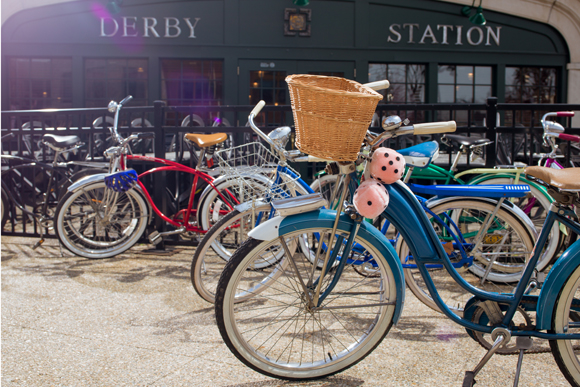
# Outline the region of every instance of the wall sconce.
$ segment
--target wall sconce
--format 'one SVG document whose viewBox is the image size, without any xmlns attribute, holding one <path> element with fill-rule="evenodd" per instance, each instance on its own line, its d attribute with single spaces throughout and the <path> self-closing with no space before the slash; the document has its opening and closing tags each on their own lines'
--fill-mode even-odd
<svg viewBox="0 0 580 387">
<path fill-rule="evenodd" d="M 469 21 L 474 24 L 482 26 L 486 24 L 486 20 L 482 12 L 482 0 L 480 0 L 479 5 L 476 10 L 475 14 L 474 14 L 470 16 L 471 10 L 474 8 L 475 0 L 473 0 L 472 6 L 464 6 L 461 10 L 462 15 L 469 17 Z"/>
<path fill-rule="evenodd" d="M 120 7 L 123 3 L 123 0 L 109 0 L 109 1 L 106 7 L 108 11 L 112 14 L 117 14 L 119 13 L 121 9 Z"/>
<path fill-rule="evenodd" d="M 299 6 L 305 6 L 309 5 L 309 0 L 293 0 L 293 4 Z"/>
</svg>

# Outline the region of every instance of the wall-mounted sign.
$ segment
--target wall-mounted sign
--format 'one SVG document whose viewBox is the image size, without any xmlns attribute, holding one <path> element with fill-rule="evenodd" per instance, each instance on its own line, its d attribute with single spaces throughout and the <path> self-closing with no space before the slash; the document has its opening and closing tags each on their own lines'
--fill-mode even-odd
<svg viewBox="0 0 580 387">
<path fill-rule="evenodd" d="M 422 26 L 418 23 L 407 23 L 403 24 L 391 24 L 389 27 L 389 34 L 387 40 L 390 43 L 407 43 L 430 44 L 455 45 L 462 45 L 466 43 L 473 46 L 477 46 L 482 45 L 489 46 L 493 45 L 500 46 L 500 36 L 501 26 L 494 27 L 490 26 L 481 27 L 477 26 L 473 26 L 469 28 L 465 28 L 461 25 L 437 24 L 435 28 L 430 25 Z"/>
<path fill-rule="evenodd" d="M 102 17 L 100 25 L 100 37 L 111 37 L 118 36 L 122 37 L 169 38 L 177 38 L 183 35 L 189 38 L 196 38 L 195 29 L 201 18 L 186 18 L 166 17 L 162 18 L 148 17 L 125 16 L 120 18 L 106 17 Z"/>
<path fill-rule="evenodd" d="M 284 14 L 284 35 L 289 36 L 294 36 L 296 35 L 308 37 L 311 36 L 311 27 L 309 23 L 311 20 L 311 9 L 296 9 L 286 8 Z"/>
</svg>

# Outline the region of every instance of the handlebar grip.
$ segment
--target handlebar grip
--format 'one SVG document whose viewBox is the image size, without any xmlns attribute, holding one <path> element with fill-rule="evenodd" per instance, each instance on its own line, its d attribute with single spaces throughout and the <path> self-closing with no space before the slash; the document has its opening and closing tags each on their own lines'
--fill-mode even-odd
<svg viewBox="0 0 580 387">
<path fill-rule="evenodd" d="M 154 138 L 155 136 L 155 134 L 151 132 L 148 132 L 144 133 L 138 133 L 137 136 L 138 139 Z"/>
<path fill-rule="evenodd" d="M 413 125 L 414 130 L 414 134 L 431 134 L 456 132 L 456 121 L 448 121 L 446 122 L 437 122 L 417 124 Z"/>
<path fill-rule="evenodd" d="M 560 139 L 568 141 L 576 142 L 580 142 L 580 136 L 573 135 L 562 133 L 561 132 L 558 136 Z"/>
<path fill-rule="evenodd" d="M 133 99 L 132 95 L 130 95 L 126 96 L 120 103 L 119 101 L 119 105 L 123 105 L 127 103 L 128 102 Z"/>
<path fill-rule="evenodd" d="M 376 90 L 381 90 L 389 88 L 390 84 L 388 80 L 380 80 L 382 81 L 377 81 L 363 84 L 363 86 L 378 91 Z"/>
<path fill-rule="evenodd" d="M 560 111 L 562 112 L 558 112 L 555 114 L 559 117 L 574 117 L 575 113 L 572 111 Z"/>
<path fill-rule="evenodd" d="M 261 100 L 254 108 L 251 112 L 250 114 L 252 114 L 255 116 L 260 112 L 265 105 L 266 104 L 265 101 Z"/>
</svg>

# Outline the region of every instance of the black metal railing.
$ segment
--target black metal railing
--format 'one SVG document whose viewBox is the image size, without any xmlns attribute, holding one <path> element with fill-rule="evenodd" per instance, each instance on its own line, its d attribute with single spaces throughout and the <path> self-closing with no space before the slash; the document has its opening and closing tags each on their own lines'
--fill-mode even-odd
<svg viewBox="0 0 580 387">
<path fill-rule="evenodd" d="M 393 114 L 410 119 L 412 123 L 428 122 L 444 120 L 456 120 L 458 124 L 457 132 L 473 136 L 487 137 L 494 140 L 494 145 L 488 146 L 485 155 L 485 166 L 492 167 L 497 163 L 508 164 L 518 161 L 531 165 L 537 163 L 537 155 L 546 151 L 542 146 L 542 130 L 540 119 L 545 112 L 567 110 L 580 111 L 580 104 L 497 104 L 497 98 L 489 98 L 485 104 L 379 104 L 371 126 L 372 131 L 381 131 L 380 122 L 382 117 Z M 153 106 L 141 107 L 125 106 L 121 112 L 119 132 L 123 134 L 138 132 L 154 132 L 154 139 L 144 140 L 133 145 L 133 152 L 173 160 L 193 166 L 197 158 L 183 141 L 183 134 L 190 132 L 207 133 L 226 132 L 232 135 L 228 145 L 238 145 L 258 139 L 246 123 L 248 114 L 254 106 L 227 106 L 181 107 L 167 106 L 161 101 L 156 101 Z M 23 111 L 5 111 L 1 113 L 2 134 L 15 133 L 14 139 L 2 143 L 2 152 L 50 162 L 54 154 L 38 144 L 45 133 L 79 136 L 86 146 L 76 153 L 68 155 L 69 159 L 103 161 L 103 151 L 112 144 L 109 128 L 112 124 L 112 115 L 104 108 L 86 109 L 39 110 Z M 170 185 L 164 183 L 163 176 L 155 176 L 146 182 L 155 202 L 163 211 L 179 209 L 178 200 L 187 189 L 188 178 L 173 177 Z M 291 106 L 266 106 L 256 121 L 266 132 L 278 126 L 293 126 Z M 391 140 L 385 145 L 397 149 L 432 139 L 439 140 L 441 135 L 426 136 L 405 136 Z M 321 163 L 296 166 L 306 181 L 311 180 L 316 172 L 324 167 Z M 580 150 L 563 143 L 562 148 L 567 166 L 579 157 Z M 452 149 L 442 143 L 440 152 L 449 156 L 439 158 L 438 164 L 443 166 L 451 164 Z M 580 134 L 580 127 L 572 127 L 572 119 L 558 119 L 569 134 Z M 139 171 L 154 167 L 150 162 L 134 166 Z M 161 230 L 166 225 L 158 218 L 154 226 Z M 463 168 L 470 168 L 470 162 L 468 158 Z"/>
</svg>

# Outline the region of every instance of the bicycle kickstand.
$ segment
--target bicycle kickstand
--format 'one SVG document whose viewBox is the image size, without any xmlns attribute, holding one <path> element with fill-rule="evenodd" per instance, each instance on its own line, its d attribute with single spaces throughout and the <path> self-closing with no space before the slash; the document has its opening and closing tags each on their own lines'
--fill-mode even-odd
<svg viewBox="0 0 580 387">
<path fill-rule="evenodd" d="M 492 331 L 491 335 L 494 342 L 492 346 L 478 364 L 473 371 L 466 371 L 462 386 L 463 387 L 472 387 L 476 382 L 475 377 L 497 351 L 500 348 L 509 342 L 511 338 L 511 335 L 509 331 L 503 328 L 497 328 Z"/>
</svg>

